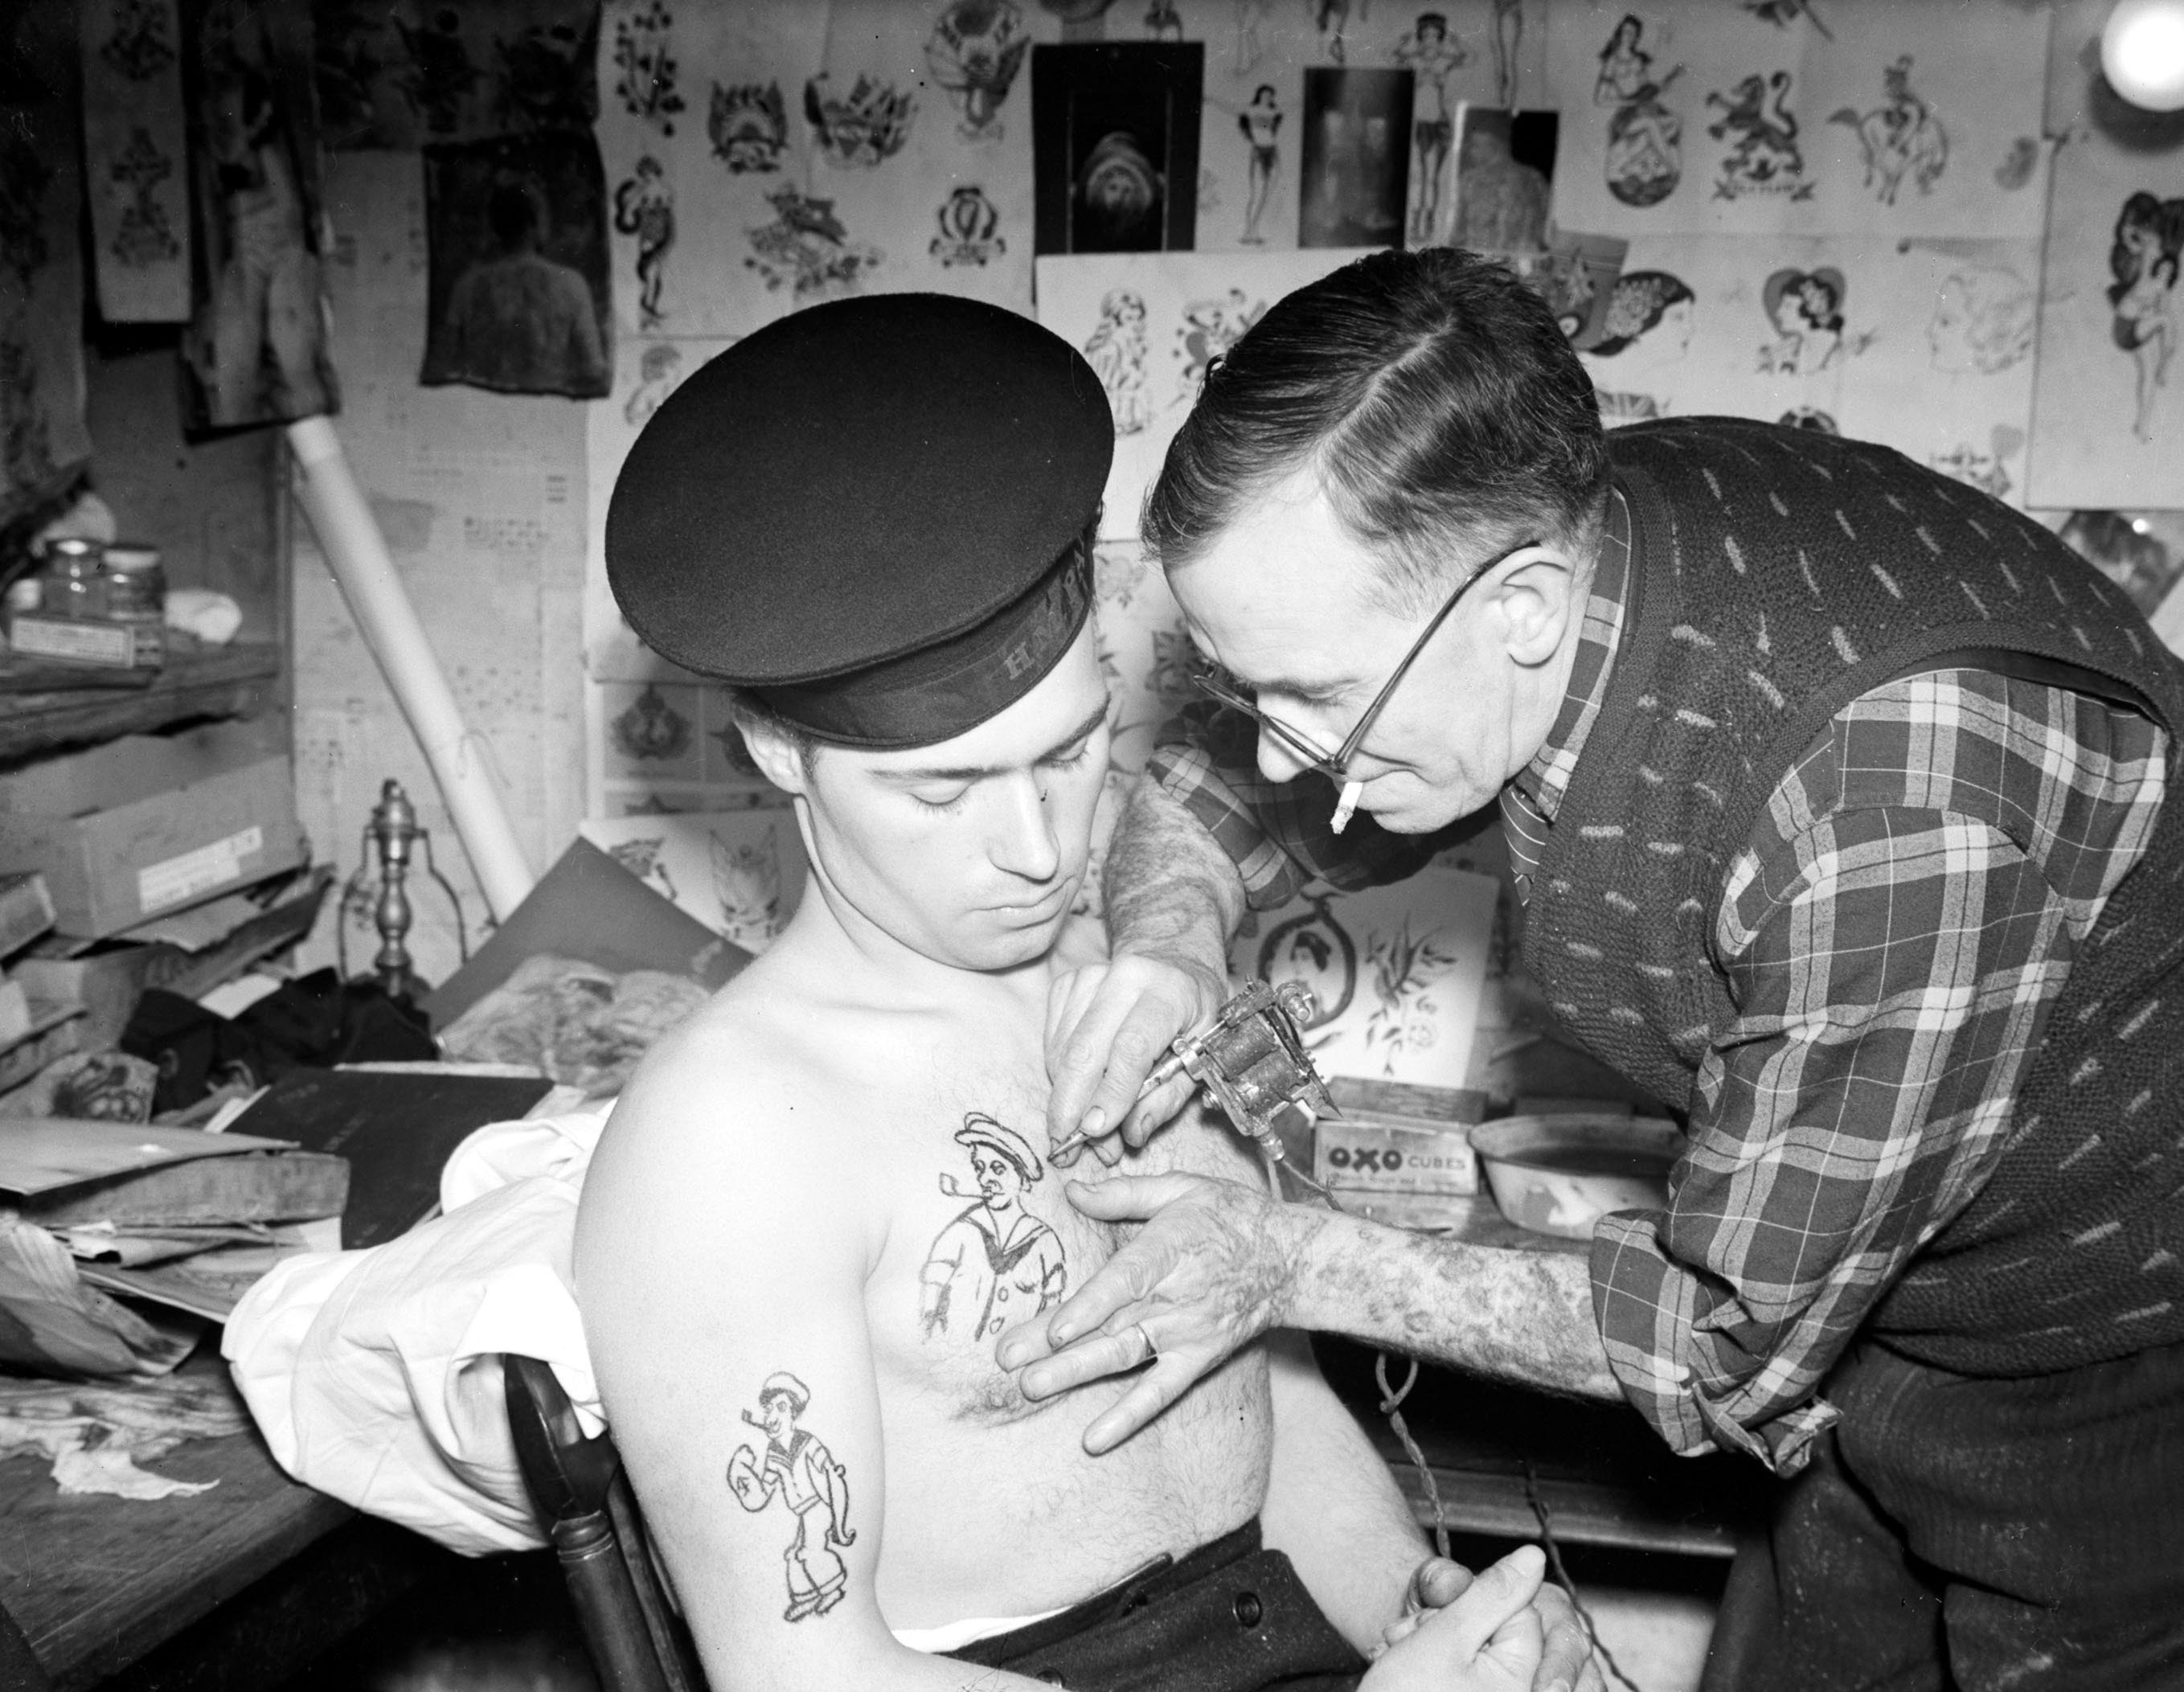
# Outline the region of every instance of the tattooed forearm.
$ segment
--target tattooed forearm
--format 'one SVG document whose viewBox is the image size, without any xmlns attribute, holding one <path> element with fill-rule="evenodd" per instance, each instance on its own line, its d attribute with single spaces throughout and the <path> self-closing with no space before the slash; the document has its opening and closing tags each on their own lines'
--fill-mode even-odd
<svg viewBox="0 0 2184 1692">
<path fill-rule="evenodd" d="M 1303 1327 L 1338 1331 L 1468 1372 L 1587 1397 L 1619 1398 L 1594 1320 L 1589 1272 L 1585 1260 L 1557 1254 L 1496 1250 L 1330 1216 L 1304 1243 L 1291 1318 Z"/>
<path fill-rule="evenodd" d="M 743 1420 L 768 1436 L 762 1456 L 749 1444 L 739 1446 L 727 1467 L 727 1479 L 740 1506 L 748 1512 L 762 1512 L 778 1497 L 788 1506 L 794 1523 L 794 1536 L 783 1556 L 789 1601 L 783 1616 L 790 1622 L 827 1613 L 840 1601 L 846 1584 L 846 1569 L 837 1550 L 854 1545 L 856 1535 L 850 1522 L 850 1491 L 846 1472 L 819 1439 L 798 1424 L 810 1405 L 810 1391 L 794 1374 L 779 1371 L 767 1377 L 758 1394 L 759 1414 L 744 1410 Z"/>
</svg>

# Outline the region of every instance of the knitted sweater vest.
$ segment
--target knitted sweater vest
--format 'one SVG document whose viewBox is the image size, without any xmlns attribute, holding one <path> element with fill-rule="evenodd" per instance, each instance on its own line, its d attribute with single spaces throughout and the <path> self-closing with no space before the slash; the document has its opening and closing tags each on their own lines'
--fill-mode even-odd
<svg viewBox="0 0 2184 1692">
<path fill-rule="evenodd" d="M 1885 448 L 1740 420 L 1691 419 L 1629 427 L 1609 437 L 1618 479 L 1631 505 L 1633 560 L 1623 641 L 1602 710 L 1574 774 L 1533 882 L 1524 959 L 1557 1014 L 1588 1049 L 1669 1104 L 1686 1101 L 1713 1029 L 1736 1013 L 1712 957 L 1713 928 L 1726 872 L 1774 787 L 1832 715 L 1864 692 L 1953 648 L 2008 648 L 2113 677 L 2149 702 L 2172 736 L 2170 790 L 2146 857 L 2117 888 L 2076 957 L 2020 1089 L 1999 1164 L 1974 1200 L 1926 1245 L 1874 1311 L 1870 1328 L 1918 1359 L 1971 1375 L 2023 1376 L 2074 1366 L 2184 1339 L 2184 893 L 2183 672 L 2120 591 L 2031 520 Z M 1943 1160 L 1935 1155 L 1908 1172 L 1906 1194 L 1930 1190 Z"/>
</svg>

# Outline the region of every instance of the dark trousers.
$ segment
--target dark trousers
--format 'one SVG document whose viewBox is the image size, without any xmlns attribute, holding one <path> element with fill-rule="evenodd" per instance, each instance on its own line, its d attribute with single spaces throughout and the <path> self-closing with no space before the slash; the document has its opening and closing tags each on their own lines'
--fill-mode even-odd
<svg viewBox="0 0 2184 1692">
<path fill-rule="evenodd" d="M 1826 1394 L 1844 1413 L 1803 1472 L 1781 1486 L 1769 1532 L 1741 1549 L 1724 1595 L 1702 1692 L 2119 1692 L 2184 1687 L 2184 1345 L 2055 1374 L 2013 1380 L 1970 1378 L 1919 1364 L 1873 1341 L 1861 1341 L 1830 1379 Z"/>
<path fill-rule="evenodd" d="M 1303 1586 L 1285 1553 L 1263 1549 L 1256 1519 L 1180 1558 L 1133 1578 L 1058 1615 L 947 1654 L 972 1663 L 1009 1671 L 1084 1692 L 1352 1692 L 1367 1666 L 1330 1623 Z"/>
</svg>

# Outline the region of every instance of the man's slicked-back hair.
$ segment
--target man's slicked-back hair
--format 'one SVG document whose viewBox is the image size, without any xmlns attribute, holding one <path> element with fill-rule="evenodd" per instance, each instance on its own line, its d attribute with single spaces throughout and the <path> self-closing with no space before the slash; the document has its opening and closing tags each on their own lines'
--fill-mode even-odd
<svg viewBox="0 0 2184 1692">
<path fill-rule="evenodd" d="M 1591 543 L 1604 509 L 1610 470 L 1593 386 L 1546 305 L 1502 265 L 1457 248 L 1379 252 L 1279 300 L 1206 374 L 1197 404 L 1175 438 L 1142 515 L 1144 540 L 1168 569 L 1190 563 L 1271 487 L 1306 469 L 1312 472 L 1345 528 L 1380 561 L 1387 598 L 1406 607 L 1443 596 L 1459 575 L 1497 553 L 1536 540 L 1581 548 Z"/>
</svg>

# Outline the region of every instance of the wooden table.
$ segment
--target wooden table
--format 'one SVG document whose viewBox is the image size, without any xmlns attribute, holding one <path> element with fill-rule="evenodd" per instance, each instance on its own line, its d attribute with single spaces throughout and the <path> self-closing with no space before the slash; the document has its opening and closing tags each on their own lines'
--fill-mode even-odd
<svg viewBox="0 0 2184 1692">
<path fill-rule="evenodd" d="M 132 1667 L 135 1684 L 204 1684 L 203 1660 L 218 1665 L 217 1684 L 232 1689 L 281 1681 L 449 1555 L 389 1524 L 366 1521 L 343 1504 L 287 1478 L 254 1428 L 226 1438 L 188 1442 L 147 1467 L 178 1480 L 218 1482 L 209 1492 L 153 1501 L 60 1494 L 43 1458 L 22 1455 L 0 1461 L 0 1600 L 26 1638 L 57 1692 L 77 1692 Z M 185 1367 L 225 1377 L 217 1358 L 198 1357 Z"/>
</svg>

